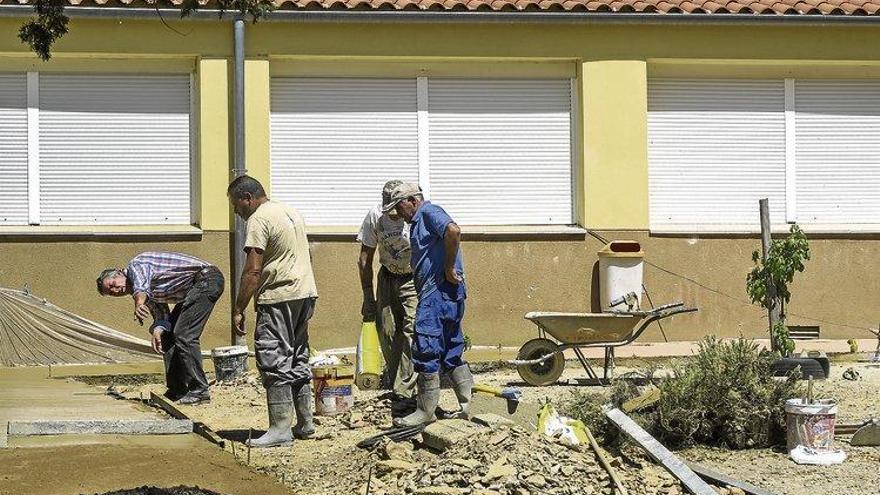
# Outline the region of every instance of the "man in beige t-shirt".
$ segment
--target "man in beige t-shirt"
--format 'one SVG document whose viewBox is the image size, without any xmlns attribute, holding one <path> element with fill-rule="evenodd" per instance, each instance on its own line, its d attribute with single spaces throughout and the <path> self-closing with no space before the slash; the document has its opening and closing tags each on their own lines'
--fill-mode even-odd
<svg viewBox="0 0 880 495">
<path fill-rule="evenodd" d="M 382 193 L 382 203 L 372 208 L 365 217 L 357 237 L 361 245 L 358 264 L 363 293 L 362 315 L 365 322 L 373 321 L 377 323 L 380 344 L 385 362 L 384 386 L 393 390 L 396 399 L 404 399 L 395 403 L 405 407 L 414 393 L 415 383 L 412 360 L 412 345 L 415 314 L 418 301 L 411 268 L 411 250 L 408 225 L 395 212 L 383 213 L 380 206 L 390 201 L 390 193 L 403 181 L 391 180 L 384 185 Z M 373 289 L 373 257 L 378 250 L 380 267 L 377 279 L 377 289 Z"/>
<path fill-rule="evenodd" d="M 247 257 L 233 311 L 233 321 L 240 336 L 246 334 L 243 315 L 252 297 L 256 296 L 257 319 L 254 337 L 256 360 L 266 389 L 270 426 L 265 434 L 251 441 L 252 447 L 271 447 L 290 443 L 293 437 L 306 438 L 314 434 L 310 386 L 312 377 L 309 365 L 308 322 L 313 313 L 317 294 L 303 218 L 294 208 L 268 200 L 261 184 L 250 176 L 241 176 L 229 185 L 227 193 L 236 213 L 247 222 L 245 246 Z M 292 408 L 296 411 L 296 423 L 291 434 Z"/>
</svg>

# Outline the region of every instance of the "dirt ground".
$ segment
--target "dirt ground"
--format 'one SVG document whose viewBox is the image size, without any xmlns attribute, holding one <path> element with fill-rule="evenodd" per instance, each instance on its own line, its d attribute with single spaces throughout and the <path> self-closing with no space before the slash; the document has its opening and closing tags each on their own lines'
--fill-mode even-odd
<svg viewBox="0 0 880 495">
<path fill-rule="evenodd" d="M 250 463 L 244 443 L 250 432 L 255 436 L 266 428 L 265 395 L 255 376 L 251 375 L 249 381 L 232 386 L 214 386 L 211 404 L 180 408 L 193 419 L 205 423 L 228 440 L 226 450 L 241 463 L 273 476 L 298 494 L 312 495 L 365 493 L 369 478 L 372 493 L 411 493 L 418 489 L 446 480 L 452 493 L 471 493 L 465 468 L 449 471 L 445 466 L 466 461 L 459 458 L 451 459 L 417 447 L 406 452 L 405 459 L 419 468 L 411 472 L 382 475 L 377 469 L 388 456 L 382 449 L 372 451 L 356 448 L 356 442 L 389 428 L 391 419 L 389 403 L 379 392 L 356 392 L 355 407 L 351 414 L 329 418 L 318 418 L 318 439 L 296 442 L 289 447 L 250 451 Z M 850 447 L 844 435 L 837 443 L 849 456 L 843 465 L 828 467 L 798 466 L 782 451 L 768 449 L 733 452 L 719 449 L 693 448 L 678 452 L 683 458 L 701 463 L 733 478 L 749 482 L 781 495 L 804 495 L 816 493 L 837 493 L 851 495 L 876 494 L 880 448 Z M 867 363 L 844 362 L 833 364 L 830 379 L 816 383 L 818 396 L 833 398 L 839 402 L 838 422 L 852 422 L 880 414 L 880 366 Z M 553 466 L 534 466 L 530 472 L 517 464 L 518 479 L 503 486 L 486 484 L 484 493 L 538 494 L 560 489 L 559 493 L 610 493 L 610 482 L 602 477 L 593 453 L 564 454 L 565 460 L 588 469 L 570 479 L 582 479 L 588 490 L 575 484 L 568 485 L 559 470 L 566 463 L 551 455 L 548 460 L 536 455 L 536 464 L 549 462 Z M 495 369 L 476 374 L 477 382 L 520 387 L 523 393 L 523 402 L 514 418 L 525 431 L 533 431 L 539 404 L 546 400 L 557 401 L 583 386 L 559 385 L 548 387 L 527 387 L 513 369 Z M 675 495 L 684 491 L 664 470 L 643 457 L 615 458 L 615 463 L 631 493 Z M 130 397 L 163 391 L 160 383 L 129 383 L 115 387 Z M 505 413 L 505 403 L 501 399 L 478 395 L 473 403 L 478 412 Z M 517 444 L 501 444 L 497 451 L 480 451 L 480 462 L 491 463 L 494 457 L 506 456 L 504 449 L 518 450 Z M 454 409 L 454 396 L 450 390 L 442 392 L 441 407 Z M 841 374 L 851 366 L 862 376 L 860 381 L 843 380 Z M 563 379 L 585 376 L 583 372 L 570 363 Z M 618 373 L 641 367 L 642 363 L 629 361 Z M 405 479 L 412 486 L 388 485 L 389 479 Z M 529 484 L 537 477 L 546 481 L 546 485 Z M 472 468 L 483 476 L 486 466 Z M 522 437 L 522 441 L 533 441 L 536 435 Z M 472 452 L 458 452 L 461 456 L 476 455 Z M 541 448 L 542 444 L 532 444 L 526 448 Z M 559 481 L 558 486 L 551 484 L 550 479 Z M 590 387 L 598 393 L 600 387 Z"/>
<path fill-rule="evenodd" d="M 198 487 L 225 495 L 282 495 L 290 492 L 272 479 L 253 472 L 195 434 L 162 436 L 112 436 L 108 435 L 31 438 L 17 444 L 15 448 L 0 449 L 0 495 L 66 495 L 102 493 L 145 486 L 171 487 L 181 485 Z"/>
</svg>

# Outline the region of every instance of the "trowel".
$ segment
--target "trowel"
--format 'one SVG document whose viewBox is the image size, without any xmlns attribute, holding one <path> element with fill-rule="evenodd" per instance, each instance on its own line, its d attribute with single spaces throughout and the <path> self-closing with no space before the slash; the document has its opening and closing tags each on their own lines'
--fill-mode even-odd
<svg viewBox="0 0 880 495">
<path fill-rule="evenodd" d="M 850 443 L 853 446 L 880 446 L 880 423 L 877 419 L 871 418 L 866 424 L 862 426 L 854 433 Z"/>
</svg>

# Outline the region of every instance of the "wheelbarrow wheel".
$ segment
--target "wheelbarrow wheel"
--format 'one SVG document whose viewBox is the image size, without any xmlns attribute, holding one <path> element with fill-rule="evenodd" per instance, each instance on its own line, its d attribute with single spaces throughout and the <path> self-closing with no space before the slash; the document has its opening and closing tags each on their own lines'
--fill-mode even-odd
<svg viewBox="0 0 880 495">
<path fill-rule="evenodd" d="M 535 360 L 552 353 L 553 355 L 541 363 L 518 365 L 517 370 L 522 379 L 527 383 L 534 386 L 546 386 L 555 383 L 563 372 L 565 363 L 563 354 L 558 351 L 558 345 L 549 339 L 537 338 L 525 343 L 520 349 L 518 355 L 518 360 Z"/>
</svg>

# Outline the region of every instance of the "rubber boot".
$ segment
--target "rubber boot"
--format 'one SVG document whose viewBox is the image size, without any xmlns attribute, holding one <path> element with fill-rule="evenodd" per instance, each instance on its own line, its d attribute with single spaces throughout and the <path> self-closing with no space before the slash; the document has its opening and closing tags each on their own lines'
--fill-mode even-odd
<svg viewBox="0 0 880 495">
<path fill-rule="evenodd" d="M 465 419 L 470 419 L 470 404 L 474 382 L 473 377 L 467 364 L 463 364 L 453 369 L 450 375 L 451 380 L 453 385 L 453 389 L 460 405 L 460 410 L 452 415 L 455 417 Z"/>
<path fill-rule="evenodd" d="M 291 387 L 286 384 L 267 388 L 267 400 L 269 420 L 269 427 L 265 434 L 248 442 L 250 446 L 256 448 L 271 447 L 290 444 L 293 437 L 291 429 L 293 410 L 293 399 Z"/>
<path fill-rule="evenodd" d="M 296 414 L 296 423 L 293 429 L 293 434 L 296 439 L 304 439 L 312 437 L 315 433 L 315 429 L 313 420 L 312 399 L 311 387 L 308 381 L 297 386 L 293 386 L 294 396 L 294 406 Z"/>
<path fill-rule="evenodd" d="M 432 422 L 436 420 L 435 411 L 439 402 L 440 384 L 439 373 L 419 373 L 417 380 L 417 398 L 416 396 L 417 407 L 416 411 L 404 417 L 396 418 L 392 421 L 394 425 L 400 427 L 406 427 L 415 426 Z"/>
</svg>

